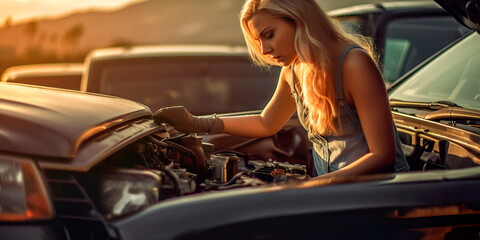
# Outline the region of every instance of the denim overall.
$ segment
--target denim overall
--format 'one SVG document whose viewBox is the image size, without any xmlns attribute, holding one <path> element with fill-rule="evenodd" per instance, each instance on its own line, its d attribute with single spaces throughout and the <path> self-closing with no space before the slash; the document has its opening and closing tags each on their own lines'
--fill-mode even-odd
<svg viewBox="0 0 480 240">
<path fill-rule="evenodd" d="M 346 166 L 355 161 L 369 152 L 368 144 L 365 138 L 357 112 L 348 105 L 344 99 L 342 82 L 343 78 L 342 67 L 344 59 L 348 52 L 353 48 L 361 48 L 358 46 L 349 44 L 343 52 L 339 59 L 335 82 L 337 101 L 339 107 L 340 131 L 340 135 L 319 135 L 309 130 L 306 119 L 308 114 L 308 109 L 305 108 L 302 97 L 296 91 L 294 80 L 297 82 L 292 63 L 292 76 L 288 81 L 297 106 L 297 114 L 300 121 L 303 126 L 308 132 L 308 136 L 313 145 L 313 154 L 314 164 L 317 174 L 320 175 L 338 170 Z M 394 132 L 396 147 L 396 155 L 393 172 L 399 172 L 408 171 L 409 167 L 405 158 L 398 133 L 394 125 Z"/>
</svg>

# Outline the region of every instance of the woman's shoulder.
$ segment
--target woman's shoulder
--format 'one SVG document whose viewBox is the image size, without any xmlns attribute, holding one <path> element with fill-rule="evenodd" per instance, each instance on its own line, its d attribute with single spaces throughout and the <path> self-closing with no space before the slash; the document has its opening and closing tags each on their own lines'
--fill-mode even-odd
<svg viewBox="0 0 480 240">
<path fill-rule="evenodd" d="M 373 59 L 367 51 L 362 48 L 358 47 L 349 50 L 348 54 L 345 56 L 343 64 L 343 72 L 349 72 L 353 71 L 354 72 L 365 70 L 378 70 L 378 69 Z"/>
<path fill-rule="evenodd" d="M 343 83 L 347 89 L 355 89 L 361 86 L 368 86 L 372 84 L 384 84 L 383 79 L 379 70 L 375 62 L 372 58 L 369 53 L 361 48 L 352 48 L 345 57 L 342 68 L 343 74 Z"/>
</svg>

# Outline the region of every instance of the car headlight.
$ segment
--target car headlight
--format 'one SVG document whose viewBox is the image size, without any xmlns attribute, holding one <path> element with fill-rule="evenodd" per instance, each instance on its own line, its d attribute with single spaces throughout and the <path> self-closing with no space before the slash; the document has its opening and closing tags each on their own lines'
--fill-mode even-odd
<svg viewBox="0 0 480 240">
<path fill-rule="evenodd" d="M 37 166 L 33 161 L 27 158 L 10 156 L 4 155 L 0 155 L 0 221 L 17 221 L 38 220 L 51 219 L 53 216 L 53 209 L 51 201 L 47 192 L 46 186 Z"/>
</svg>

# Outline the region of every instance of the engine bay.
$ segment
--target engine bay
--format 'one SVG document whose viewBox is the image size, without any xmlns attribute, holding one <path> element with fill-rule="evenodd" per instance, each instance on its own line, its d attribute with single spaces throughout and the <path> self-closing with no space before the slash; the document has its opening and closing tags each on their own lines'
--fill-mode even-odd
<svg viewBox="0 0 480 240">
<path fill-rule="evenodd" d="M 203 141 L 203 137 L 195 134 L 182 134 L 171 137 L 167 131 L 161 131 L 143 138 L 113 154 L 93 169 L 87 173 L 77 175 L 76 177 L 102 215 L 108 220 L 116 219 L 133 213 L 164 200 L 194 194 L 213 191 L 223 191 L 236 188 L 259 186 L 269 184 L 279 184 L 308 179 L 307 166 L 302 164 L 283 162 L 270 158 L 264 159 L 245 153 L 227 149 L 215 150 L 214 144 Z"/>
</svg>

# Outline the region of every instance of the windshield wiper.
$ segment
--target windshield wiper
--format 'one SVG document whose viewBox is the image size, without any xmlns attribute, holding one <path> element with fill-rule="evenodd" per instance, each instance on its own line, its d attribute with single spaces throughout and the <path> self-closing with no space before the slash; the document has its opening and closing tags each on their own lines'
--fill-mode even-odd
<svg viewBox="0 0 480 240">
<path fill-rule="evenodd" d="M 480 120 L 480 110 L 469 108 L 464 108 L 452 102 L 447 101 L 427 102 L 403 101 L 404 100 L 391 99 L 390 104 L 391 108 L 416 108 L 434 110 L 434 111 L 424 114 L 416 114 L 417 117 L 423 118 L 429 120 L 474 120 L 475 122 Z"/>
<path fill-rule="evenodd" d="M 449 101 L 445 101 L 427 102 L 407 101 L 395 99 L 390 99 L 390 106 L 393 108 L 398 107 L 413 108 L 417 108 L 435 110 L 444 109 L 442 108 L 456 107 L 461 108 L 461 107 L 454 103 Z"/>
</svg>

